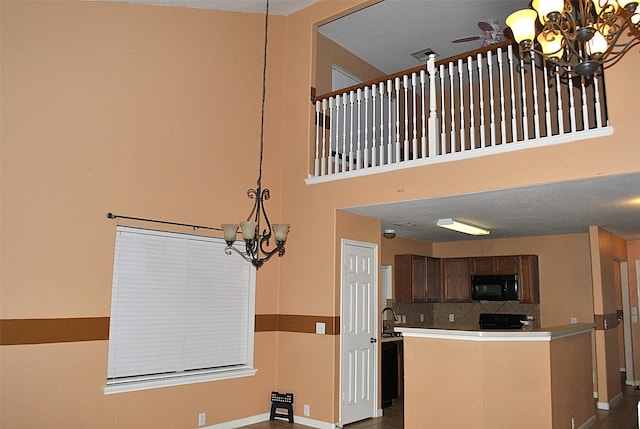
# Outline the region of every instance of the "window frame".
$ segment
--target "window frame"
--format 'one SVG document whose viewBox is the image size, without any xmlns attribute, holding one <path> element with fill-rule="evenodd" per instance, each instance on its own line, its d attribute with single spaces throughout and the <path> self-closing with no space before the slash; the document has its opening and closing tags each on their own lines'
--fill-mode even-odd
<svg viewBox="0 0 640 429">
<path fill-rule="evenodd" d="M 104 391 L 104 395 L 173 386 L 252 376 L 258 371 L 254 366 L 255 296 L 256 270 L 251 263 L 244 261 L 238 254 L 226 255 L 224 251 L 225 241 L 220 238 L 201 235 L 181 233 L 119 225 L 116 228 L 116 243 L 114 253 L 114 270 L 112 288 L 112 295 L 109 346 L 110 353 L 114 334 L 113 325 L 118 322 L 114 308 L 120 301 L 116 298 L 117 288 L 127 286 L 117 286 L 117 276 L 121 275 L 116 271 L 124 261 L 120 260 L 118 239 L 124 234 L 144 234 L 173 239 L 195 240 L 204 246 L 214 246 L 210 250 L 215 249 L 213 264 L 225 261 L 222 258 L 238 258 L 243 261 L 235 261 L 242 266 L 241 276 L 243 287 L 247 287 L 247 301 L 240 304 L 238 308 L 242 308 L 246 305 L 247 322 L 246 335 L 246 361 L 232 366 L 221 366 L 190 370 L 182 372 L 165 372 L 158 374 L 134 376 L 127 376 L 123 378 L 109 378 L 111 357 L 110 355 L 107 362 L 107 379 Z M 185 282 L 183 294 L 187 294 L 189 284 Z M 185 312 L 197 309 L 192 307 L 185 307 Z M 218 308 L 212 308 L 210 312 L 215 313 Z M 214 286 L 210 281 L 205 287 Z M 220 253 L 221 258 L 217 258 Z"/>
</svg>

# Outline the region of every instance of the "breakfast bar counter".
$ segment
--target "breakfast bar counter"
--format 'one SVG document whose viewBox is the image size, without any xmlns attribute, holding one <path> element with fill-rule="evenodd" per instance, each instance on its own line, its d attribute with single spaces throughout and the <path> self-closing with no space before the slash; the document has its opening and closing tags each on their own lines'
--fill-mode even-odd
<svg viewBox="0 0 640 429">
<path fill-rule="evenodd" d="M 523 428 L 584 428 L 595 421 L 595 409 L 593 400 L 592 335 L 594 326 L 590 324 L 576 324 L 528 331 L 470 331 L 396 327 L 395 331 L 402 332 L 404 343 L 404 415 L 405 427 Z"/>
</svg>

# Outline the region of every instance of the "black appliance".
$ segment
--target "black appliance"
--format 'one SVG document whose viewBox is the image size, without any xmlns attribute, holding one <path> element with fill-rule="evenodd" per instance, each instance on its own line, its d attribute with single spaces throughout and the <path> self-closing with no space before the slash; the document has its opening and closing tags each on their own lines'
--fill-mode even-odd
<svg viewBox="0 0 640 429">
<path fill-rule="evenodd" d="M 517 301 L 520 299 L 518 275 L 471 275 L 472 293 L 472 300 L 505 301 L 512 300 Z"/>
<path fill-rule="evenodd" d="M 382 342 L 382 378 L 381 382 L 382 404 L 382 408 L 383 408 L 393 405 L 393 400 L 398 397 L 398 346 L 399 341 Z"/>
<path fill-rule="evenodd" d="M 505 314 L 485 313 L 481 313 L 479 317 L 479 326 L 481 330 L 517 330 L 521 329 L 523 325 L 522 322 L 527 320 L 527 315 L 521 314 Z"/>
</svg>

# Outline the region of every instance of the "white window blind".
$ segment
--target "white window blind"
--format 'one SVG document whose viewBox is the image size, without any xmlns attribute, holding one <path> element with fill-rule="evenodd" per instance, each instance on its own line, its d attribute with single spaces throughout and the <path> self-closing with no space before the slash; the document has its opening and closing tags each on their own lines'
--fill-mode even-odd
<svg viewBox="0 0 640 429">
<path fill-rule="evenodd" d="M 110 327 L 107 394 L 110 386 L 137 385 L 143 386 L 123 389 L 128 390 L 239 376 L 248 370 L 253 375 L 253 348 L 255 281 L 255 268 L 237 254 L 225 255 L 225 241 L 217 238 L 117 226 L 115 250 Z"/>
</svg>

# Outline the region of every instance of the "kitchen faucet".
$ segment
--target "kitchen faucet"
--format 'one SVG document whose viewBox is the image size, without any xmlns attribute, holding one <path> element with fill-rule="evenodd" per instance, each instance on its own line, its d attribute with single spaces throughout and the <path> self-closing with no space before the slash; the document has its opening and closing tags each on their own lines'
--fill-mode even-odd
<svg viewBox="0 0 640 429">
<path fill-rule="evenodd" d="M 395 322 L 399 321 L 398 317 L 393 308 L 389 307 L 386 307 L 382 309 L 381 313 L 382 333 L 385 333 L 386 329 L 390 326 L 389 325 L 385 326 L 384 323 L 384 315 L 385 311 L 391 311 Z"/>
</svg>

